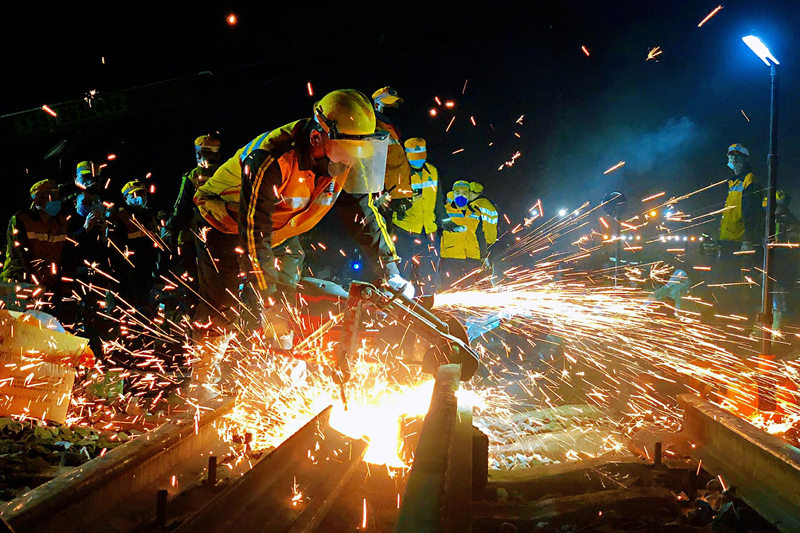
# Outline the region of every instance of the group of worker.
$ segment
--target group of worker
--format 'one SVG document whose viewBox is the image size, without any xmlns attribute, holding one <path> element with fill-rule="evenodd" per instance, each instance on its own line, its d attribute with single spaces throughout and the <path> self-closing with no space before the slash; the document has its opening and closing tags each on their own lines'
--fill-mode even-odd
<svg viewBox="0 0 800 533">
<path fill-rule="evenodd" d="M 303 286 L 301 282 L 305 252 L 298 237 L 314 228 L 335 205 L 338 217 L 336 224 L 353 236 L 370 262 L 378 266 L 388 287 L 410 298 L 416 296 L 428 307 L 440 283 L 440 256 L 448 280 L 458 279 L 485 263 L 489 246 L 497 239 L 497 210 L 481 195 L 482 187 L 476 182 L 457 181 L 445 202 L 436 167 L 427 161 L 426 140 L 416 137 L 403 141 L 388 111 L 403 102 L 392 87 L 383 87 L 370 97 L 351 89 L 332 91 L 314 104 L 312 117 L 301 119 L 259 135 L 224 162 L 219 159 L 205 161 L 207 179 L 183 184 L 193 190 L 198 219 L 204 222 L 201 239 L 203 251 L 197 251 L 198 283 L 201 300 L 195 316 L 197 322 L 224 324 L 232 320 L 249 320 L 268 331 L 278 347 L 290 349 L 294 340 L 288 317 L 295 293 Z M 244 303 L 245 313 L 238 311 L 239 302 Z"/>
<path fill-rule="evenodd" d="M 158 231 L 156 218 L 147 208 L 148 194 L 145 185 L 138 180 L 129 181 L 121 189 L 122 205 L 112 201 L 102 185 L 100 175 L 104 165 L 83 161 L 77 165 L 74 183 L 60 185 L 53 179 L 39 180 L 30 189 L 31 206 L 12 215 L 8 226 L 6 252 L 0 277 L 2 281 L 35 285 L 52 292 L 51 303 L 57 311 L 65 300 L 76 288 L 68 283 L 96 284 L 100 279 L 116 279 L 119 285 L 118 295 L 131 306 L 141 306 L 146 303 L 158 261 L 157 239 Z"/>
<path fill-rule="evenodd" d="M 55 301 L 79 293 L 78 286 L 115 286 L 124 303 L 146 308 L 153 283 L 168 269 L 184 279 L 198 295 L 191 322 L 197 326 L 195 341 L 215 341 L 244 321 L 254 329 L 262 328 L 279 348 L 291 348 L 294 342 L 288 312 L 301 288 L 305 253 L 298 237 L 315 227 L 335 205 L 338 216 L 334 232 L 344 229 L 355 238 L 365 256 L 378 267 L 388 288 L 431 307 L 434 293 L 486 265 L 489 248 L 497 238 L 498 211 L 482 194 L 481 184 L 458 179 L 444 196 L 437 168 L 428 161 L 426 140 L 416 137 L 403 141 L 389 111 L 403 102 L 394 89 L 385 86 L 370 97 L 353 89 L 332 91 L 313 105 L 312 115 L 258 135 L 226 161 L 222 156 L 220 138 L 206 134 L 195 139 L 196 166 L 183 175 L 177 199 L 170 214 L 159 217 L 149 208 L 147 186 L 135 179 L 121 188 L 121 203 L 106 190 L 107 180 L 100 178 L 104 166 L 87 160 L 77 165 L 74 182 L 63 186 L 48 178 L 31 186 L 31 206 L 10 218 L 2 277 L 4 281 L 42 286 L 53 293 Z"/>
</svg>

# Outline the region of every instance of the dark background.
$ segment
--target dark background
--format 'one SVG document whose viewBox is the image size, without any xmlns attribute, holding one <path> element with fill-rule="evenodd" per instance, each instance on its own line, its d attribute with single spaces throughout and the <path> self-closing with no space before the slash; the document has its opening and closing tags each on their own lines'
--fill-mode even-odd
<svg viewBox="0 0 800 533">
<path fill-rule="evenodd" d="M 117 116 L 20 136 L 11 117 L 1 118 L 0 171 L 7 190 L 0 201 L 0 220 L 27 204 L 29 185 L 46 176 L 71 181 L 76 162 L 116 154 L 106 173 L 114 190 L 150 172 L 157 189 L 152 202 L 161 209 L 172 205 L 181 174 L 193 166 L 192 139 L 203 132 L 220 131 L 226 158 L 261 132 L 309 115 L 314 99 L 332 89 L 350 87 L 369 93 L 385 84 L 395 87 L 406 102 L 394 115 L 405 137 L 422 136 L 429 141 L 429 160 L 438 166 L 447 186 L 458 178 L 483 181 L 488 196 L 515 221 L 541 197 L 547 214 L 589 201 L 594 204 L 615 187 L 634 200 L 659 191 L 678 196 L 727 177 L 726 146 L 737 141 L 750 148 L 757 175 L 765 182 L 769 108 L 769 70 L 740 40 L 747 33 L 759 34 L 781 62 L 780 184 L 799 198 L 796 176 L 800 169 L 797 98 L 800 3 L 794 1 L 730 2 L 700 29 L 696 25 L 719 3 L 715 2 L 551 2 L 458 4 L 433 6 L 422 4 L 341 4 L 320 8 L 310 3 L 185 5 L 75 5 L 48 9 L 12 8 L 4 14 L 1 30 L 4 68 L 0 116 L 28 110 L 51 121 L 39 108 L 81 98 L 90 88 L 99 91 L 99 100 L 124 90 L 132 102 L 142 93 L 152 98 Z M 726 192 L 718 188 L 693 198 L 684 208 L 702 211 L 720 207 Z M 456 101 L 455 109 L 430 118 L 435 96 Z M 645 61 L 649 48 L 662 47 L 659 61 Z M 517 151 L 521 153 L 513 167 L 497 168 Z M 602 172 L 623 159 L 627 165 L 606 176 Z M 224 18 L 233 11 L 239 23 L 231 28 Z M 63 140 L 62 150 L 48 159 L 43 157 Z M 146 89 L 130 89 L 167 80 L 178 80 Z M 315 97 L 308 96 L 306 83 L 311 81 Z"/>
</svg>

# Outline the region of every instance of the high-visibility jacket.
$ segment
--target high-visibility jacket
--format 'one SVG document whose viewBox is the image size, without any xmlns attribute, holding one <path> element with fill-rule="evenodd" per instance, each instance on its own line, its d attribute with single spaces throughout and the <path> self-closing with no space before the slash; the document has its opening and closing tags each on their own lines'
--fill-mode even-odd
<svg viewBox="0 0 800 533">
<path fill-rule="evenodd" d="M 443 231 L 442 235 L 440 256 L 444 258 L 461 259 L 482 259 L 486 257 L 488 246 L 494 243 L 497 239 L 497 224 L 498 214 L 495 207 L 485 197 L 479 197 L 462 208 L 457 207 L 452 201 L 445 205 L 445 211 L 452 221 L 467 228 L 465 232 L 457 232 Z"/>
<path fill-rule="evenodd" d="M 194 241 L 194 234 L 198 233 L 203 218 L 194 202 L 194 196 L 199 186 L 207 180 L 202 173 L 207 170 L 199 167 L 195 167 L 182 176 L 180 189 L 169 218 L 166 223 L 166 228 L 176 239 L 175 243 L 179 246 L 184 246 Z"/>
<path fill-rule="evenodd" d="M 493 245 L 497 240 L 498 211 L 495 206 L 486 198 L 481 196 L 470 202 L 470 208 L 479 210 L 481 217 L 481 226 L 487 247 Z"/>
<path fill-rule="evenodd" d="M 410 198 L 412 195 L 410 180 L 411 169 L 406 156 L 404 147 L 401 142 L 400 133 L 399 129 L 391 122 L 389 118 L 376 111 L 376 129 L 390 132 L 389 145 L 387 155 L 386 170 L 384 182 L 384 189 L 389 192 L 390 199 Z"/>
<path fill-rule="evenodd" d="M 64 247 L 67 233 L 67 220 L 63 212 L 53 217 L 44 217 L 36 210 L 32 208 L 14 214 L 9 221 L 7 236 L 7 248 L 5 261 L 0 279 L 7 281 L 25 282 L 47 285 L 60 279 Z"/>
<path fill-rule="evenodd" d="M 725 204 L 726 209 L 722 212 L 720 231 L 720 241 L 726 241 L 759 243 L 763 238 L 764 216 L 761 204 L 763 193 L 752 172 L 748 172 L 744 177 L 736 177 L 728 181 L 729 189 Z"/>
<path fill-rule="evenodd" d="M 393 213 L 393 224 L 398 227 L 410 233 L 419 234 L 436 232 L 438 228 L 437 221 L 441 216 L 442 195 L 439 185 L 438 169 L 429 163 L 425 163 L 420 170 L 411 168 L 410 183 L 413 194 L 411 198 L 412 204 L 405 212 L 401 219 L 397 213 Z"/>
<path fill-rule="evenodd" d="M 258 149 L 271 150 L 282 150 L 291 145 L 298 131 L 306 127 L 309 119 L 303 119 L 261 134 L 239 150 L 215 171 L 211 178 L 198 188 L 194 196 L 194 201 L 204 219 L 215 228 L 225 233 L 238 234 L 238 219 L 243 162 L 254 151 Z"/>
<path fill-rule="evenodd" d="M 365 249 L 374 249 L 384 262 L 397 261 L 396 256 L 383 219 L 372 202 L 374 196 L 367 194 L 360 198 L 341 192 L 347 178 L 347 172 L 335 177 L 328 176 L 327 163 L 313 160 L 309 140 L 312 124 L 311 119 L 304 119 L 281 129 L 286 133 L 273 137 L 269 143 L 251 143 L 262 148 L 245 149 L 246 156 L 242 161 L 241 195 L 242 201 L 239 219 L 240 240 L 249 263 L 245 265 L 246 271 L 257 283 L 257 288 L 263 291 L 281 280 L 275 270 L 272 248 L 313 228 L 328 212 L 341 194 L 349 200 L 341 203 L 341 207 L 351 212 L 342 214 L 345 218 L 361 220 L 354 236 Z"/>
</svg>

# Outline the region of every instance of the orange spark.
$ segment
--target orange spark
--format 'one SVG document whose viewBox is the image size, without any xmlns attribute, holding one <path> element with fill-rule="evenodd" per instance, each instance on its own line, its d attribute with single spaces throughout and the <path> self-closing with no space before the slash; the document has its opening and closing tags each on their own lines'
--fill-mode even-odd
<svg viewBox="0 0 800 533">
<path fill-rule="evenodd" d="M 307 83 L 307 91 L 309 95 L 310 96 L 314 96 L 312 84 L 309 80 Z"/>
<path fill-rule="evenodd" d="M 654 60 L 664 52 L 660 49 L 660 46 L 657 46 L 648 51 L 648 54 L 646 59 L 647 61 Z"/>
<path fill-rule="evenodd" d="M 749 122 L 750 122 L 750 120 L 749 118 L 743 110 L 744 109 L 740 109 L 741 112 L 745 119 Z"/>
<path fill-rule="evenodd" d="M 698 28 L 702 27 L 705 23 L 718 13 L 723 7 L 722 5 L 719 5 L 711 11 L 698 25 Z"/>
<path fill-rule="evenodd" d="M 476 122 L 474 116 L 470 116 L 470 120 L 473 126 L 476 126 Z"/>
<path fill-rule="evenodd" d="M 435 96 L 434 99 L 437 105 L 441 106 L 442 104 L 442 103 L 438 96 Z"/>
<path fill-rule="evenodd" d="M 237 24 L 238 20 L 237 16 L 233 13 L 230 13 L 226 18 L 226 22 L 227 22 L 229 26 L 234 26 Z"/>
<path fill-rule="evenodd" d="M 361 527 L 362 529 L 366 529 L 367 525 L 367 507 L 366 498 L 363 498 L 363 503 L 362 520 Z"/>
<path fill-rule="evenodd" d="M 43 105 L 42 108 L 42 110 L 54 117 L 57 117 L 57 113 L 47 105 Z"/>
<path fill-rule="evenodd" d="M 457 151 L 452 152 L 452 155 L 454 155 L 458 153 L 460 153 L 464 151 L 464 148 L 460 148 L 460 149 L 455 150 Z"/>
<path fill-rule="evenodd" d="M 581 49 L 586 56 L 589 57 L 590 55 L 590 53 L 588 49 L 584 44 L 583 46 L 582 44 Z"/>
<path fill-rule="evenodd" d="M 455 119 L 455 116 L 453 116 L 450 121 L 446 129 L 446 132 L 448 132 L 453 123 Z"/>
<path fill-rule="evenodd" d="M 625 165 L 627 163 L 624 161 L 620 161 L 615 165 L 605 171 L 603 174 L 606 175 L 612 172 Z"/>
<path fill-rule="evenodd" d="M 663 191 L 661 192 L 660 192 L 644 198 L 640 201 L 644 202 L 642 203 L 664 196 L 665 192 Z"/>
<path fill-rule="evenodd" d="M 108 154 L 107 159 L 110 161 L 115 160 L 117 156 L 116 155 L 116 154 L 111 153 L 113 154 Z"/>
<path fill-rule="evenodd" d="M 451 100 L 449 100 L 445 102 L 444 106 L 449 109 L 451 109 L 455 107 L 455 102 Z"/>
<path fill-rule="evenodd" d="M 430 108 L 429 113 L 430 116 L 432 117 L 436 117 L 437 115 L 437 110 L 434 108 Z"/>
</svg>

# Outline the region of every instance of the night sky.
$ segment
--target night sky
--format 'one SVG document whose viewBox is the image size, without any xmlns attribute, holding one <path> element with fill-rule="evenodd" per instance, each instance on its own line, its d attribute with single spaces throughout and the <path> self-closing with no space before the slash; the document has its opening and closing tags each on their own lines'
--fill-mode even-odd
<svg viewBox="0 0 800 533">
<path fill-rule="evenodd" d="M 181 174 L 193 166 L 192 139 L 203 132 L 220 130 L 226 157 L 263 131 L 309 115 L 314 98 L 306 92 L 309 81 L 316 97 L 336 88 L 357 88 L 369 94 L 380 86 L 393 85 L 406 102 L 394 115 L 404 135 L 428 138 L 430 161 L 438 167 L 446 186 L 459 178 L 484 182 L 487 195 L 515 220 L 541 197 L 546 211 L 576 207 L 587 200 L 597 204 L 605 193 L 617 188 L 633 199 L 664 190 L 677 196 L 727 177 L 726 146 L 737 141 L 750 148 L 757 175 L 765 182 L 769 108 L 769 69 L 740 41 L 743 34 L 759 34 L 781 62 L 781 95 L 779 183 L 799 199 L 800 147 L 797 98 L 800 1 L 729 2 L 701 28 L 696 27 L 718 2 L 592 2 L 482 3 L 479 8 L 438 7 L 401 3 L 340 4 L 335 11 L 297 2 L 252 6 L 221 3 L 170 8 L 131 4 L 124 11 L 81 3 L 80 7 L 8 12 L 2 23 L 4 77 L 0 116 L 81 98 L 93 88 L 101 98 L 121 90 L 167 80 L 184 79 L 182 93 L 156 111 L 138 110 L 118 117 L 33 136 L 4 133 L 0 164 L 7 190 L 0 205 L 2 221 L 28 202 L 27 187 L 44 176 L 69 181 L 79 160 L 118 155 L 108 168 L 113 190 L 151 171 L 157 190 L 153 203 L 162 208 L 172 204 Z M 693 200 L 691 209 L 708 210 L 724 201 L 724 190 L 718 188 Z M 212 72 L 214 91 L 191 91 L 201 71 Z M 429 116 L 435 97 L 455 100 L 454 110 L 440 109 L 436 119 Z M 67 141 L 56 157 L 43 158 L 57 143 Z M 659 61 L 646 61 L 648 51 L 660 45 Z M 621 160 L 627 165 L 606 176 L 602 172 Z M 519 150 L 514 166 L 497 170 Z M 236 27 L 225 23 L 229 12 L 238 15 Z"/>
</svg>

